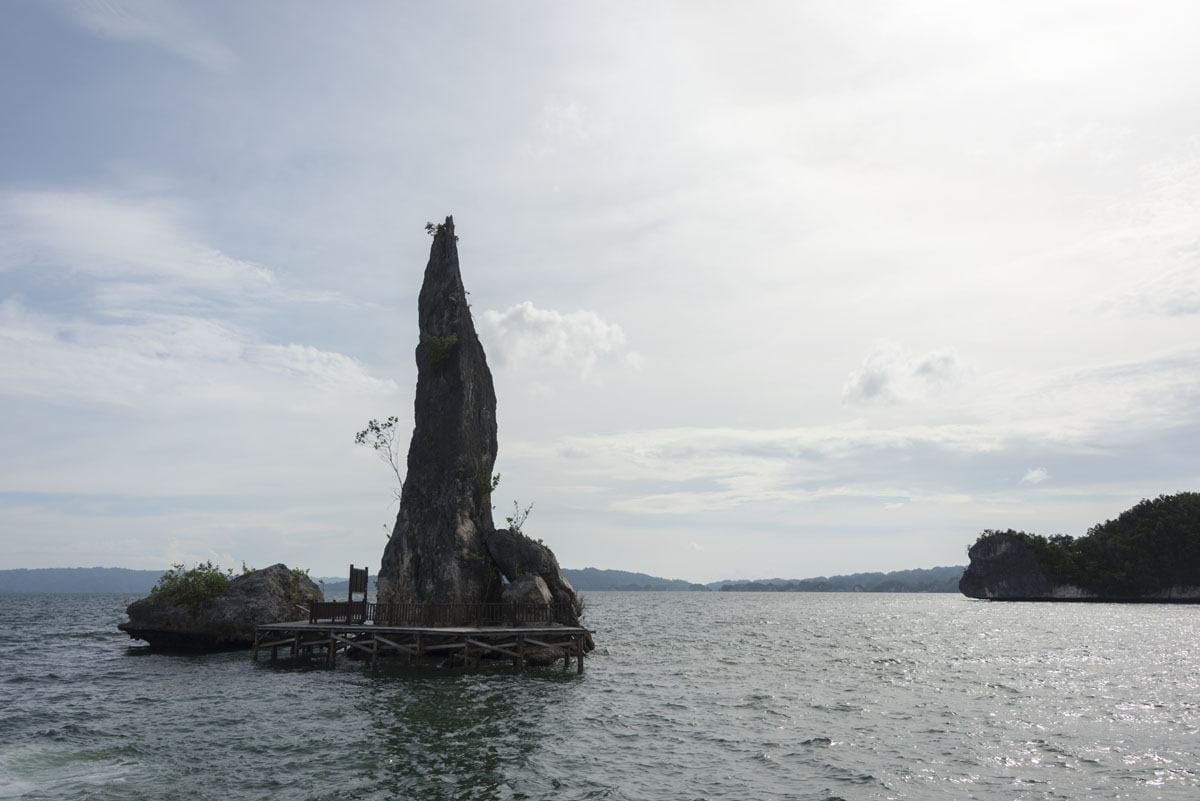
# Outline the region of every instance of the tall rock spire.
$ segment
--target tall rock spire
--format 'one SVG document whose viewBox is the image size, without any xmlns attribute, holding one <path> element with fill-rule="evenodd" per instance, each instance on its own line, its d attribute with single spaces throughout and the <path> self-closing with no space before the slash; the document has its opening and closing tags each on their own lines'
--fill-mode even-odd
<svg viewBox="0 0 1200 801">
<path fill-rule="evenodd" d="M 460 271 L 452 216 L 436 229 L 419 297 L 419 343 L 415 351 L 418 373 L 415 403 L 415 426 L 407 458 L 407 470 L 395 527 L 384 553 L 379 574 L 379 601 L 386 602 L 478 603 L 500 600 L 501 581 L 485 542 L 494 529 L 491 502 L 492 475 L 497 449 L 496 400 L 492 377 L 470 313 Z"/>
<path fill-rule="evenodd" d="M 419 298 L 419 343 L 416 350 L 418 374 L 415 402 L 415 421 L 396 526 L 383 554 L 377 594 L 379 602 L 438 603 L 552 603 L 555 621 L 578 626 L 582 605 L 549 547 L 524 535 L 519 527 L 496 530 L 491 509 L 492 474 L 497 452 L 496 399 L 492 377 L 474 327 L 460 272 L 452 217 L 436 228 Z M 594 646 L 588 634 L 583 645 L 589 651 Z"/>
</svg>

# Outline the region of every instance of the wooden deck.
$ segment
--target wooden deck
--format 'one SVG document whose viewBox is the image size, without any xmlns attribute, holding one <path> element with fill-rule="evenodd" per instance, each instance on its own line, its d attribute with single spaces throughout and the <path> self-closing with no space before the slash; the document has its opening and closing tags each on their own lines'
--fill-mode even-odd
<svg viewBox="0 0 1200 801">
<path fill-rule="evenodd" d="M 508 660 L 516 670 L 525 670 L 531 657 L 540 662 L 563 660 L 563 672 L 569 672 L 574 657 L 577 673 L 582 674 L 584 667 L 584 644 L 589 631 L 582 627 L 543 623 L 512 626 L 435 626 L 377 625 L 371 622 L 354 622 L 304 619 L 295 621 L 260 625 L 256 627 L 253 657 L 257 662 L 260 652 L 269 649 L 271 660 L 277 660 L 283 651 L 291 658 L 316 658 L 333 668 L 339 653 L 359 652 L 373 671 L 380 657 L 400 657 L 410 664 L 425 657 L 444 654 L 454 656 L 466 668 L 478 667 L 483 659 Z"/>
</svg>

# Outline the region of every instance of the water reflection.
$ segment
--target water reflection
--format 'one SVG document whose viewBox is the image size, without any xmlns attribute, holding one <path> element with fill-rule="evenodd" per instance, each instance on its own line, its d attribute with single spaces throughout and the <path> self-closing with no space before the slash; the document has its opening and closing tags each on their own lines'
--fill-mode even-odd
<svg viewBox="0 0 1200 801">
<path fill-rule="evenodd" d="M 406 799 L 480 799 L 484 801 L 539 796 L 554 788 L 529 788 L 529 777 L 543 772 L 529 769 L 531 761 L 537 758 L 545 738 L 553 735 L 556 725 L 568 712 L 564 698 L 570 682 L 541 676 L 479 675 L 406 676 L 376 681 L 367 706 L 375 733 L 377 786 L 388 789 L 383 798 Z"/>
</svg>

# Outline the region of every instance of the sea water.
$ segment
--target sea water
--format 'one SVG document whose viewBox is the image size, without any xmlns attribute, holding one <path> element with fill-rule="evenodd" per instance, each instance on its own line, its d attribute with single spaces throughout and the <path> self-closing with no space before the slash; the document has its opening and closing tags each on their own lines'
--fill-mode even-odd
<svg viewBox="0 0 1200 801">
<path fill-rule="evenodd" d="M 370 677 L 359 663 L 341 659 L 335 670 L 252 662 L 247 652 L 187 656 L 152 654 L 116 630 L 129 597 L 108 595 L 0 596 L 0 798 L 43 799 L 591 799 L 1200 799 L 1200 607 L 1087 604 L 999 604 L 946 595 L 867 594 L 591 593 L 586 617 L 599 645 L 582 677 L 551 670 L 518 676 L 503 668 L 474 674 L 415 673 L 389 669 Z"/>
</svg>

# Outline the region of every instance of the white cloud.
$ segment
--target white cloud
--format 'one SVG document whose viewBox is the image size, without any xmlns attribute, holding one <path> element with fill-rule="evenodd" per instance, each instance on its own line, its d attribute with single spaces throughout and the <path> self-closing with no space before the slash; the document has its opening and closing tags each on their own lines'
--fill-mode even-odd
<svg viewBox="0 0 1200 801">
<path fill-rule="evenodd" d="M 1044 468 L 1039 467 L 1029 469 L 1023 476 L 1019 482 L 1023 484 L 1030 484 L 1035 485 L 1040 484 L 1045 481 L 1050 477 L 1048 471 Z"/>
<path fill-rule="evenodd" d="M 636 352 L 625 352 L 626 338 L 620 326 L 605 320 L 594 311 L 582 310 L 566 313 L 537 307 L 527 300 L 504 311 L 487 310 L 483 312 L 481 321 L 489 349 L 498 364 L 533 364 L 576 372 L 581 378 L 588 379 L 598 363 L 624 354 L 624 362 L 639 370 L 643 359 Z"/>
<path fill-rule="evenodd" d="M 966 502 L 975 493 L 1006 493 L 991 464 L 1006 464 L 1042 451 L 1086 461 L 1099 452 L 1113 453 L 1176 429 L 1200 426 L 1200 350 L 1192 349 L 1134 362 L 1070 371 L 1034 378 L 1003 374 L 982 377 L 980 399 L 957 410 L 962 421 L 927 423 L 871 423 L 861 421 L 776 429 L 686 427 L 633 430 L 610 434 L 565 436 L 545 445 L 508 443 L 505 452 L 527 466 L 541 464 L 541 473 L 608 486 L 609 510 L 639 514 L 682 515 L 772 504 L 804 504 L 827 499 L 865 499 L 889 512 L 907 506 Z M 1039 484 L 1051 478 L 1046 468 L 1030 468 L 1021 483 Z M 937 359 L 915 359 L 912 364 L 937 364 Z"/>
<path fill-rule="evenodd" d="M 1116 302 L 1127 311 L 1144 314 L 1161 314 L 1169 316 L 1183 316 L 1200 314 L 1200 245 L 1178 254 L 1180 260 L 1190 262 L 1183 266 L 1166 270 L 1137 284 L 1117 297 Z"/>
<path fill-rule="evenodd" d="M 230 49 L 215 39 L 201 27 L 183 6 L 170 0 L 60 0 L 59 4 L 69 19 L 95 35 L 119 41 L 141 43 L 161 48 L 207 69 L 222 72 L 232 69 L 236 62 L 236 57 Z"/>
<path fill-rule="evenodd" d="M 966 371 L 954 348 L 942 348 L 920 355 L 911 353 L 897 343 L 879 340 L 863 360 L 862 366 L 850 375 L 843 389 L 843 399 L 847 402 L 857 404 L 890 403 L 905 403 L 931 396 L 960 381 Z"/>
<path fill-rule="evenodd" d="M 1084 263 L 1091 273 L 1106 266 L 1115 271 L 1113 286 L 1100 293 L 1097 306 L 1102 311 L 1114 310 L 1133 316 L 1159 316 L 1176 317 L 1200 314 L 1200 239 L 1195 222 L 1200 213 L 1200 152 L 1194 142 L 1183 157 L 1169 157 L 1152 163 L 1143 169 L 1141 191 L 1120 205 L 1120 216 L 1114 214 L 1103 234 L 1080 244 L 1073 260 Z"/>
<path fill-rule="evenodd" d="M 540 116 L 540 131 L 547 142 L 568 142 L 586 145 L 609 137 L 612 126 L 607 120 L 601 120 L 588 108 L 578 100 L 556 100 L 547 102 L 543 107 Z"/>
<path fill-rule="evenodd" d="M 133 493 L 271 481 L 290 465 L 331 464 L 348 420 L 407 410 L 407 384 L 391 395 L 370 391 L 372 375 L 411 370 L 423 221 L 439 208 L 457 212 L 476 308 L 500 309 L 537 296 L 538 311 L 587 308 L 626 336 L 614 345 L 610 329 L 514 318 L 507 337 L 480 323 L 497 370 L 506 476 L 538 475 L 520 494 L 565 507 L 560 528 L 616 567 L 648 568 L 657 549 L 674 554 L 664 569 L 766 573 L 789 551 L 765 532 L 786 522 L 804 527 L 834 505 L 824 546 L 810 531 L 789 530 L 791 553 L 818 573 L 840 559 L 910 567 L 926 557 L 941 526 L 955 560 L 976 524 L 1008 525 L 1072 503 L 1066 494 L 1144 478 L 1164 489 L 1194 485 L 1195 469 L 1171 427 L 1195 424 L 1197 411 L 1197 262 L 1196 82 L 1200 53 L 1192 41 L 1200 6 L 1177 2 L 1148 15 L 1097 3 L 940 5 L 766 3 L 741 16 L 702 6 L 549 5 L 532 17 L 495 4 L 460 10 L 404 4 L 308 7 L 286 16 L 260 4 L 115 3 L 72 4 L 68 25 L 49 24 L 32 3 L 4 20 L 27 45 L 2 52 L 5 108 L 40 104 L 7 139 L 13 190 L 0 215 L 0 295 L 19 304 L 5 311 L 4 380 L 4 447 L 13 465 L 43 460 L 40 488 L 122 478 Z M 194 439 L 157 461 L 136 457 L 129 439 L 174 431 L 139 427 L 175 404 L 241 422 L 186 420 Z M 48 421 L 91 420 L 96 447 L 46 463 L 45 443 L 23 433 L 38 408 Z M 628 518 L 604 510 L 642 507 L 715 512 L 685 522 L 705 554 L 652 547 L 684 521 L 656 516 L 632 536 Z M 347 293 L 388 311 L 280 304 L 286 288 Z M 92 530 L 91 522 L 33 517 L 15 526 L 22 548 L 49 530 Z M 270 428 L 270 406 L 324 403 L 324 427 L 289 417 Z M 849 546 L 851 493 L 876 493 L 857 502 L 879 548 Z M 978 495 L 992 485 L 1018 501 L 992 517 Z M 921 517 L 935 500 L 964 497 L 959 515 Z M 1055 466 L 1035 493 L 1018 479 L 1035 465 Z M 281 442 L 310 449 L 312 459 L 269 459 Z M 211 468 L 173 477 L 182 452 Z M 289 477 L 287 484 L 321 496 L 327 481 Z M 863 361 L 878 335 L 902 344 Z M 547 444 L 510 468 L 522 441 Z M 63 73 L 64 52 L 82 58 L 88 69 Z M 560 461 L 554 447 L 574 443 L 581 455 Z M 714 517 L 730 536 L 704 538 Z M 70 416 L 42 398 L 80 404 Z M 205 70 L 236 67 L 237 81 Z"/>
<path fill-rule="evenodd" d="M 0 386 L 0 394 L 40 398 L 63 403 L 103 403 L 143 408 L 221 405 L 269 408 L 283 403 L 300 405 L 321 400 L 321 393 L 335 392 L 342 395 L 389 394 L 398 390 L 394 382 L 375 378 L 361 363 L 344 355 L 294 343 L 282 345 L 261 342 L 253 333 L 216 320 L 178 315 L 146 314 L 105 322 L 60 317 L 31 310 L 12 298 L 0 302 L 0 364 L 5 364 L 7 380 Z"/>
<path fill-rule="evenodd" d="M 165 282 L 194 291 L 259 294 L 272 288 L 276 279 L 270 270 L 252 263 L 234 258 L 202 243 L 181 221 L 177 205 L 166 199 L 136 202 L 91 192 L 8 192 L 0 195 L 0 229 L 8 239 L 0 256 L 0 270 L 35 269 L 57 269 L 111 280 L 139 282 L 142 293 L 161 291 L 155 284 Z"/>
<path fill-rule="evenodd" d="M 261 332 L 232 322 L 231 315 L 238 310 L 268 309 L 282 301 L 336 300 L 326 294 L 282 291 L 272 270 L 226 254 L 202 241 L 185 223 L 181 205 L 169 199 L 135 201 L 95 193 L 58 191 L 0 193 L 0 271 L 59 287 L 68 285 L 79 294 L 70 298 L 80 311 L 65 314 L 51 305 L 41 309 L 16 295 L 0 298 L 0 360 L 9 378 L 0 393 L 66 402 L 104 403 L 148 408 L 163 403 L 272 404 L 286 397 L 310 400 L 312 390 L 340 393 L 390 393 L 395 383 L 376 379 L 357 359 L 300 343 L 274 343 Z"/>
</svg>

